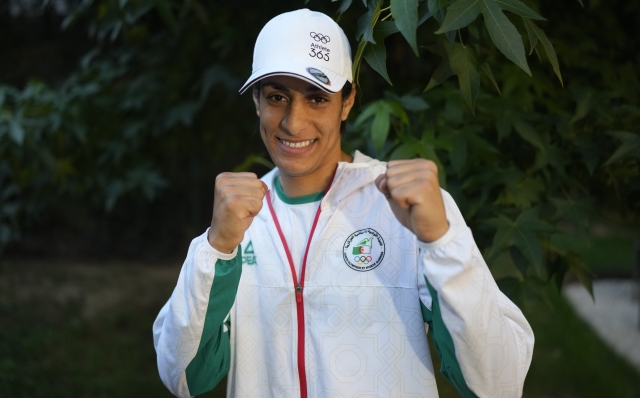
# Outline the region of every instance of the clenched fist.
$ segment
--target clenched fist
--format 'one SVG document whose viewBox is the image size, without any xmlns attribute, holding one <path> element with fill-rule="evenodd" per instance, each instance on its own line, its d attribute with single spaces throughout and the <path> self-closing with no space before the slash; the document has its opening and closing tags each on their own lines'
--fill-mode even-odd
<svg viewBox="0 0 640 398">
<path fill-rule="evenodd" d="M 446 217 L 444 204 L 439 184 L 437 167 L 434 162 L 422 159 L 414 159 L 412 160 L 404 160 L 390 161 L 387 166 L 387 171 L 376 178 L 375 183 L 377 187 L 387 198 L 394 214 L 401 224 L 410 230 L 423 242 L 432 242 L 443 236 L 447 232 L 449 225 Z"/>
<path fill-rule="evenodd" d="M 254 173 L 234 173 L 227 172 L 219 174 L 216 178 L 213 211 L 211 226 L 208 235 L 208 240 L 212 247 L 223 253 L 231 253 L 243 240 L 244 234 L 251 224 L 254 218 L 262 208 L 263 199 L 268 189 L 265 183 L 260 180 Z"/>
</svg>

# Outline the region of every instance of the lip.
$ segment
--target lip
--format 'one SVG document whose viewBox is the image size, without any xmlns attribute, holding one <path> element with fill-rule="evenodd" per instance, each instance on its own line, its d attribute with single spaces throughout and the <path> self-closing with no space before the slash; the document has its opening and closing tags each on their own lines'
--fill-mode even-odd
<svg viewBox="0 0 640 398">
<path fill-rule="evenodd" d="M 285 141 L 292 143 L 302 143 L 308 141 L 313 141 L 308 145 L 304 147 L 292 147 L 287 145 L 283 143 L 281 138 L 276 137 L 277 145 L 280 151 L 286 154 L 293 155 L 303 155 L 313 150 L 313 149 L 317 143 L 317 139 L 285 139 Z"/>
</svg>

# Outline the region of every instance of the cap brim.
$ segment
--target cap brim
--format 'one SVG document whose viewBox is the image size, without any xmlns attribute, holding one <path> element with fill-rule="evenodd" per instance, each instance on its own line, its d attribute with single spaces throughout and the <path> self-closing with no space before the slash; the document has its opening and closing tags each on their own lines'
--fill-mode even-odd
<svg viewBox="0 0 640 398">
<path fill-rule="evenodd" d="M 251 85 L 260 80 L 269 76 L 283 75 L 296 77 L 309 82 L 325 91 L 332 93 L 336 93 L 340 91 L 348 80 L 347 79 L 332 71 L 316 64 L 306 63 L 305 64 L 288 61 L 280 63 L 273 64 L 255 71 L 246 82 L 239 90 L 240 94 L 244 93 Z M 317 77 L 309 71 L 310 69 L 319 70 L 324 76 L 320 75 Z M 322 81 L 321 79 L 325 80 L 326 77 L 327 82 Z"/>
</svg>

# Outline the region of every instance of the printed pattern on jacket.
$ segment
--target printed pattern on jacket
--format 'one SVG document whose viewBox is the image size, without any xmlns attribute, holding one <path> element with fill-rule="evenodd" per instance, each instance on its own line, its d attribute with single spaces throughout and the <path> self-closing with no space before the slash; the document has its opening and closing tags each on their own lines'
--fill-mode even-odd
<svg viewBox="0 0 640 398">
<path fill-rule="evenodd" d="M 471 393 L 483 397 L 521 397 L 523 382 L 531 360 L 533 334 L 521 311 L 499 291 L 473 240 L 472 236 L 450 195 L 442 190 L 450 228 L 443 238 L 429 244 L 421 242 L 395 219 L 386 199 L 372 183 L 387 165 L 357 153 L 353 163 L 340 163 L 333 186 L 321 202 L 322 210 L 309 252 L 304 288 L 305 366 L 309 397 L 438 397 L 421 304 L 430 312 L 437 303 L 438 320 L 455 349 L 453 359 Z M 231 361 L 228 382 L 228 397 L 299 397 L 296 301 L 290 268 L 266 203 L 246 233 L 241 248 L 251 244 L 253 264 L 244 264 L 233 306 L 228 311 Z M 187 379 L 179 376 L 198 350 L 198 344 L 183 348 L 181 327 L 196 332 L 205 320 L 201 305 L 183 297 L 195 297 L 202 301 L 212 286 L 191 280 L 191 286 L 176 290 L 154 324 L 154 340 L 167 336 L 160 351 L 157 345 L 159 369 L 166 385 L 178 396 L 188 396 Z M 271 188 L 278 172 L 275 168 L 261 179 Z M 199 256 L 189 255 L 184 268 L 206 266 L 197 264 Z M 192 244 L 191 252 L 205 244 L 211 250 L 206 238 L 198 237 Z M 375 231 L 350 240 L 353 235 L 367 229 Z M 181 348 L 180 352 L 171 351 L 171 340 Z M 197 290 L 202 294 L 185 293 L 188 289 Z M 367 268 L 367 263 L 374 263 L 381 258 L 377 265 Z M 170 381 L 162 372 L 172 374 Z M 381 257 L 381 241 L 385 246 Z"/>
</svg>

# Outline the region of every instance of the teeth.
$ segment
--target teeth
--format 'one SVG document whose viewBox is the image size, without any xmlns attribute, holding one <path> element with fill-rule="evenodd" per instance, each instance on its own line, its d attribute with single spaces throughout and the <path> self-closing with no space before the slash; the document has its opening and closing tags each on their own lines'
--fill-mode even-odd
<svg viewBox="0 0 640 398">
<path fill-rule="evenodd" d="M 281 142 L 290 147 L 295 148 L 300 148 L 305 147 L 314 142 L 315 140 L 316 139 L 295 143 L 287 141 L 281 139 Z"/>
</svg>

